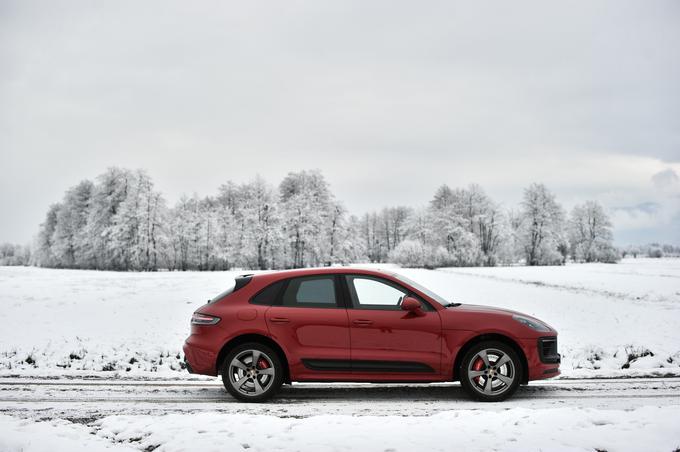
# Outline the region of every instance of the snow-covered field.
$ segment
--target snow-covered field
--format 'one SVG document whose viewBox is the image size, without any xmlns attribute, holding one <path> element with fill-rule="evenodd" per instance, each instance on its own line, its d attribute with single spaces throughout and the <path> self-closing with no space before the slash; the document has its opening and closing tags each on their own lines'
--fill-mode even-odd
<svg viewBox="0 0 680 452">
<path fill-rule="evenodd" d="M 189 330 L 188 321 L 193 310 L 233 282 L 233 276 L 243 272 L 195 272 L 125 273 L 9 267 L 0 268 L 0 375 L 41 375 L 94 373 L 109 376 L 115 373 L 126 376 L 189 376 L 182 368 L 181 346 Z M 617 265 L 585 264 L 562 267 L 455 268 L 438 270 L 396 269 L 451 300 L 511 308 L 539 317 L 557 328 L 560 334 L 560 351 L 563 355 L 562 371 L 564 377 L 680 374 L 680 259 L 630 259 Z"/>
<path fill-rule="evenodd" d="M 0 267 L 0 451 L 156 450 L 297 451 L 545 450 L 676 451 L 680 446 L 680 379 L 577 380 L 565 378 L 680 375 L 680 260 L 636 260 L 614 265 L 571 265 L 564 267 L 457 268 L 436 270 L 397 269 L 454 301 L 501 306 L 535 315 L 559 329 L 563 376 L 560 381 L 545 381 L 521 388 L 513 398 L 501 404 L 481 404 L 467 400 L 459 385 L 296 385 L 284 388 L 280 397 L 267 404 L 249 405 L 235 403 L 214 378 L 196 382 L 181 367 L 181 346 L 189 330 L 188 321 L 194 309 L 232 283 L 237 272 L 205 273 L 120 273 Z"/>
</svg>

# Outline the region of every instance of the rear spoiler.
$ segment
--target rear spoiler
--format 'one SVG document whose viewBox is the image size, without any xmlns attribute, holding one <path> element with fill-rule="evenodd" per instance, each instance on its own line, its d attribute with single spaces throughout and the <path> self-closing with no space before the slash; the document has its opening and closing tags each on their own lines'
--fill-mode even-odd
<svg viewBox="0 0 680 452">
<path fill-rule="evenodd" d="M 254 274 L 243 274 L 245 275 L 240 275 L 235 278 L 235 283 L 234 292 L 237 291 L 246 285 L 251 281 Z"/>
</svg>

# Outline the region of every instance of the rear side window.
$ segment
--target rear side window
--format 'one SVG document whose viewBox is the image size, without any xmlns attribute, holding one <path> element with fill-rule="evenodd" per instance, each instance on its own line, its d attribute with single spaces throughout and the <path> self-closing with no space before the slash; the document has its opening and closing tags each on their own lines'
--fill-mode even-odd
<svg viewBox="0 0 680 452">
<path fill-rule="evenodd" d="M 278 296 L 284 284 L 284 281 L 278 281 L 268 286 L 262 290 L 251 299 L 250 303 L 260 305 L 272 305 L 275 303 Z"/>
<path fill-rule="evenodd" d="M 209 304 L 220 300 L 230 294 L 237 291 L 249 283 L 252 279 L 253 274 L 248 274 L 246 275 L 241 275 L 235 278 L 233 284 L 223 292 L 208 301 Z"/>
<path fill-rule="evenodd" d="M 282 301 L 283 306 L 312 307 L 324 307 L 333 308 L 337 307 L 335 284 L 335 279 L 333 275 L 315 276 L 291 279 L 284 293 Z"/>
</svg>

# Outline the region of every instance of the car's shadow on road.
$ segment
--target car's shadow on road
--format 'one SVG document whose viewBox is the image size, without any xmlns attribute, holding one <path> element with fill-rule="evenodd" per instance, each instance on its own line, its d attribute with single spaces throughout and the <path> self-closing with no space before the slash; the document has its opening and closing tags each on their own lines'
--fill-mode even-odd
<svg viewBox="0 0 680 452">
<path fill-rule="evenodd" d="M 303 403 L 317 400 L 342 402 L 343 401 L 392 401 L 433 402 L 445 400 L 450 401 L 468 401 L 472 400 L 459 384 L 451 384 L 443 385 L 402 385 L 398 384 L 390 385 L 383 384 L 374 386 L 367 385 L 347 386 L 327 385 L 329 386 L 284 385 L 271 400 L 272 403 Z M 528 398 L 536 395 L 536 388 L 521 386 L 512 397 L 517 398 Z M 233 400 L 226 392 L 225 396 Z"/>
</svg>

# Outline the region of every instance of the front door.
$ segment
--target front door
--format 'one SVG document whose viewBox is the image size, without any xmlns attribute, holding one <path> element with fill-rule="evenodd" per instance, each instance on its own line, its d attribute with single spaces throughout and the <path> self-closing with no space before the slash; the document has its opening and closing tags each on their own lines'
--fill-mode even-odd
<svg viewBox="0 0 680 452">
<path fill-rule="evenodd" d="M 400 304 L 402 300 L 408 293 L 404 287 L 385 279 L 362 275 L 345 275 L 345 280 L 352 306 L 348 310 L 350 333 L 352 368 L 354 374 L 367 374 L 366 378 L 370 378 L 370 374 L 380 372 L 381 376 L 396 380 L 403 380 L 436 378 L 441 372 L 441 352 L 442 348 L 441 325 L 439 314 L 425 302 L 421 301 L 423 307 L 422 312 L 415 314 L 402 310 Z"/>
</svg>

